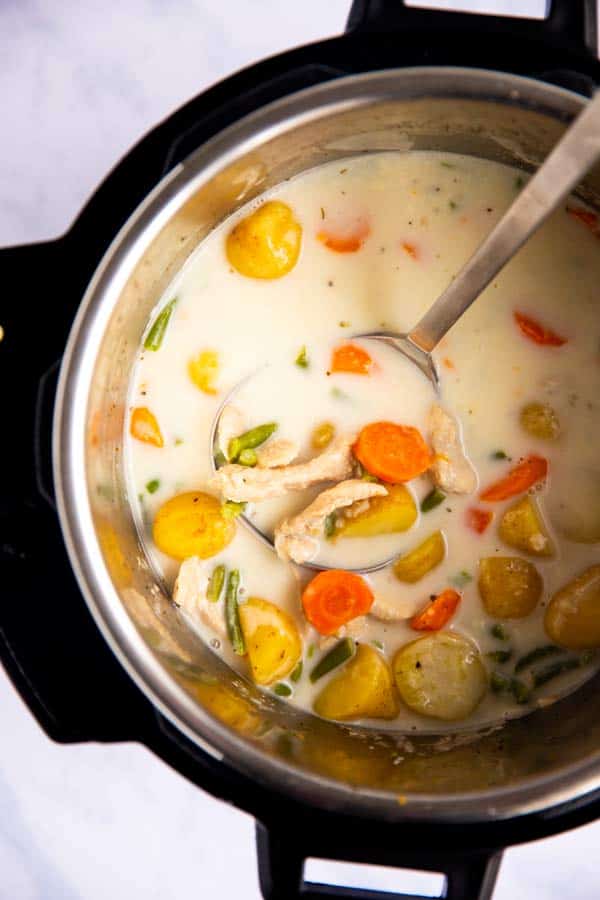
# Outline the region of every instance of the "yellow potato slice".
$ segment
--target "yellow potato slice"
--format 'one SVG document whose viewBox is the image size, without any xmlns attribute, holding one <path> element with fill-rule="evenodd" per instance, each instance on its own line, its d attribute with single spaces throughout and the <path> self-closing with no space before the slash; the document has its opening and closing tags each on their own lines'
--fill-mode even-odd
<svg viewBox="0 0 600 900">
<path fill-rule="evenodd" d="M 589 568 L 554 594 L 547 609 L 544 623 L 547 634 L 553 642 L 571 650 L 600 648 L 600 564 Z"/>
<path fill-rule="evenodd" d="M 454 632 L 438 631 L 413 641 L 398 650 L 392 664 L 397 688 L 401 698 L 408 707 L 421 715 L 448 721 L 464 719 L 474 711 L 487 691 L 488 682 L 487 673 L 476 646 L 468 639 Z"/>
<path fill-rule="evenodd" d="M 237 224 L 229 234 L 226 241 L 226 253 L 229 263 L 241 274 L 248 277 L 262 279 L 272 279 L 282 277 L 293 269 L 298 259 L 301 244 L 302 228 L 295 219 L 289 206 L 279 201 L 270 201 L 265 203 Z"/>
<path fill-rule="evenodd" d="M 542 594 L 543 584 L 542 578 L 533 564 L 519 557 L 494 557 L 480 559 L 478 588 L 485 608 L 488 614 L 496 618 L 523 618 L 530 614 L 535 608 Z"/>
<path fill-rule="evenodd" d="M 413 525 L 417 517 L 417 509 L 414 498 L 408 489 L 402 484 L 396 485 L 385 485 L 388 491 L 388 495 L 371 498 L 369 502 L 368 508 L 354 516 L 347 514 L 343 517 L 339 517 L 336 534 L 345 537 L 368 537 L 405 531 Z"/>
<path fill-rule="evenodd" d="M 393 566 L 394 573 L 399 580 L 406 583 L 416 583 L 435 567 L 442 562 L 446 554 L 446 544 L 441 531 L 436 531 L 420 544 L 407 554 L 396 560 Z"/>
<path fill-rule="evenodd" d="M 530 435 L 540 440 L 553 441 L 557 440 L 560 435 L 560 424 L 556 413 L 552 407 L 547 404 L 537 402 L 533 402 L 526 405 L 521 409 L 519 420 L 522 428 Z"/>
<path fill-rule="evenodd" d="M 342 671 L 331 679 L 318 696 L 314 704 L 314 710 L 321 716 L 328 719 L 345 720 L 361 718 L 371 718 L 394 719 L 398 713 L 398 705 L 391 670 L 385 658 L 374 648 L 366 644 L 360 644 L 353 659 L 345 665 Z"/>
<path fill-rule="evenodd" d="M 273 603 L 257 597 L 251 597 L 239 607 L 239 616 L 253 678 L 257 684 L 266 685 L 284 678 L 290 673 L 299 660 L 302 652 L 302 643 L 296 624 L 288 614 Z"/>
<path fill-rule="evenodd" d="M 506 544 L 529 554 L 541 557 L 549 557 L 555 555 L 555 549 L 546 529 L 535 501 L 531 496 L 527 495 L 509 507 L 502 516 L 499 526 L 499 535 Z"/>
<path fill-rule="evenodd" d="M 235 519 L 223 516 L 221 503 L 214 497 L 202 492 L 188 492 L 177 495 L 166 502 L 159 509 L 153 524 L 153 539 L 159 550 L 180 561 L 195 555 L 203 559 L 214 556 L 222 550 L 232 541 L 236 531 Z"/>
</svg>

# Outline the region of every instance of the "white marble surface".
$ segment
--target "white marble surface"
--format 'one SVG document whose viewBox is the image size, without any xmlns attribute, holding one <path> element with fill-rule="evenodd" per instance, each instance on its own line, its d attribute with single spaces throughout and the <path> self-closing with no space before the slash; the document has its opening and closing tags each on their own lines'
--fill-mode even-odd
<svg viewBox="0 0 600 900">
<path fill-rule="evenodd" d="M 240 66 L 293 45 L 341 30 L 350 0 L 302 0 L 301 4 L 279 0 L 130 0 L 118 3 L 71 0 L 4 0 L 0 5 L 0 103 L 3 125 L 0 143 L 0 245 L 53 237 L 65 229 L 98 181 L 140 135 L 192 95 Z M 56 746 L 42 735 L 0 669 L 0 900 L 166 900 L 187 896 L 258 899 L 251 819 L 201 793 L 138 746 Z M 507 852 L 494 900 L 590 900 L 600 895 L 595 865 L 600 824 Z M 536 13 L 544 6 L 543 0 L 504 0 L 495 7 Z M 411 881 L 388 873 L 377 885 L 409 889 Z M 495 0 L 461 0 L 464 7 L 492 8 Z M 453 6 L 452 2 L 429 0 L 428 5 Z"/>
</svg>

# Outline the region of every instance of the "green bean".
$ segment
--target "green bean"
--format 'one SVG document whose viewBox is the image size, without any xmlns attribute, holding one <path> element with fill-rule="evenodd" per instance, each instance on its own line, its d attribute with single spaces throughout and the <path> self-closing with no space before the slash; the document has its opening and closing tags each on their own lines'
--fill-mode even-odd
<svg viewBox="0 0 600 900">
<path fill-rule="evenodd" d="M 348 660 L 355 654 L 355 645 L 353 639 L 346 638 L 339 641 L 317 664 L 312 670 L 310 674 L 310 679 L 313 684 L 322 677 Z"/>
<path fill-rule="evenodd" d="M 326 516 L 324 523 L 324 534 L 326 538 L 331 538 L 335 534 L 336 528 L 337 515 L 335 511 Z"/>
<path fill-rule="evenodd" d="M 446 499 L 446 495 L 436 487 L 426 495 L 426 497 L 421 501 L 420 508 L 423 513 L 431 511 L 439 505 Z"/>
<path fill-rule="evenodd" d="M 220 598 L 224 583 L 225 582 L 226 570 L 225 566 L 223 564 L 216 566 L 211 575 L 206 592 L 207 601 L 212 602 L 217 602 Z"/>
<path fill-rule="evenodd" d="M 309 362 L 307 355 L 307 350 L 305 345 L 303 345 L 300 350 L 295 360 L 296 365 L 302 368 L 308 368 Z"/>
<path fill-rule="evenodd" d="M 252 449 L 247 448 L 242 450 L 239 455 L 237 461 L 241 465 L 251 467 L 257 466 L 258 458 L 256 452 Z"/>
<path fill-rule="evenodd" d="M 524 704 L 530 701 L 531 691 L 527 685 L 519 679 L 513 677 L 510 682 L 510 689 L 514 698 L 518 704 Z"/>
<path fill-rule="evenodd" d="M 549 681 L 569 671 L 579 668 L 581 664 L 579 659 L 575 657 L 570 657 L 549 664 L 533 673 L 533 679 L 534 687 L 538 687 L 545 684 Z"/>
<path fill-rule="evenodd" d="M 501 664 L 507 662 L 512 656 L 512 650 L 496 650 L 498 651 L 493 651 L 486 654 L 490 659 Z"/>
<path fill-rule="evenodd" d="M 160 485 L 160 479 L 153 479 L 147 482 L 145 486 L 148 493 L 153 494 L 159 489 Z"/>
<path fill-rule="evenodd" d="M 517 660 L 514 668 L 514 672 L 517 673 L 537 662 L 549 656 L 558 654 L 563 652 L 561 648 L 555 645 L 544 645 L 535 648 Z"/>
<path fill-rule="evenodd" d="M 230 440 L 228 448 L 229 460 L 232 462 L 237 462 L 243 450 L 252 450 L 264 443 L 274 432 L 278 428 L 277 423 L 268 423 L 257 426 Z"/>
<path fill-rule="evenodd" d="M 159 350 L 163 341 L 177 298 L 175 298 L 167 304 L 157 316 L 152 325 L 144 342 L 144 347 L 146 350 L 157 351 Z"/>
<path fill-rule="evenodd" d="M 302 675 L 303 669 L 303 663 L 301 659 L 293 670 L 290 675 L 290 679 L 295 683 L 299 681 Z"/>
<path fill-rule="evenodd" d="M 241 627 L 239 615 L 238 597 L 238 593 L 240 578 L 239 570 L 232 570 L 228 575 L 225 599 L 225 616 L 228 635 L 234 651 L 238 655 L 244 655 L 246 651 L 245 641 Z"/>
<path fill-rule="evenodd" d="M 504 628 L 500 623 L 496 623 L 491 627 L 490 632 L 492 636 L 498 640 L 505 641 L 509 639 L 509 636 Z"/>
<path fill-rule="evenodd" d="M 292 690 L 290 686 L 284 683 L 277 683 L 273 688 L 273 692 L 277 695 L 283 697 L 287 697 L 292 694 Z"/>
<path fill-rule="evenodd" d="M 491 673 L 490 680 L 490 686 L 493 693 L 499 693 L 510 690 L 511 680 L 509 677 L 501 673 L 495 671 Z"/>
<path fill-rule="evenodd" d="M 234 518 L 241 514 L 245 511 L 248 502 L 236 502 L 227 500 L 221 506 L 221 514 L 226 518 Z"/>
<path fill-rule="evenodd" d="M 382 642 L 376 639 L 375 639 L 371 641 L 372 645 L 376 647 L 377 649 L 382 651 L 384 650 L 384 646 Z"/>
<path fill-rule="evenodd" d="M 307 658 L 311 660 L 313 656 L 315 651 L 315 644 L 313 643 L 309 645 L 307 652 Z"/>
</svg>

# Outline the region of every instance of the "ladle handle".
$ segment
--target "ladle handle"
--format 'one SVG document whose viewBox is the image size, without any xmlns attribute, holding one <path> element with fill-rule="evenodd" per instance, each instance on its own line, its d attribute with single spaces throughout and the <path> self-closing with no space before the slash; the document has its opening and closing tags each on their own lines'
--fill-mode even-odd
<svg viewBox="0 0 600 900">
<path fill-rule="evenodd" d="M 446 289 L 408 335 L 412 341 L 425 351 L 430 352 L 440 341 L 510 259 L 576 186 L 600 156 L 600 91 L 598 91 L 521 192 L 497 225 Z"/>
</svg>

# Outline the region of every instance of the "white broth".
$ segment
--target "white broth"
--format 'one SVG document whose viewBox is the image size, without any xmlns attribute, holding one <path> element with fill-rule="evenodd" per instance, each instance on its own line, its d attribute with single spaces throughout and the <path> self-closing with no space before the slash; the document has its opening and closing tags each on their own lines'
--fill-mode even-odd
<svg viewBox="0 0 600 900">
<path fill-rule="evenodd" d="M 233 540 L 198 566 L 209 577 L 217 566 L 240 571 L 240 611 L 252 596 L 268 601 L 290 614 L 301 641 L 302 675 L 260 681 L 291 703 L 311 710 L 326 686 L 356 664 L 356 656 L 312 684 L 309 673 L 339 637 L 370 647 L 397 671 L 396 653 L 409 642 L 443 632 L 466 637 L 472 642 L 465 678 L 472 678 L 474 658 L 484 666 L 487 684 L 475 698 L 472 712 L 451 719 L 428 711 L 455 707 L 437 695 L 420 708 L 401 677 L 384 690 L 393 692 L 392 707 L 365 700 L 371 715 L 342 713 L 340 717 L 379 728 L 434 732 L 493 724 L 554 700 L 575 688 L 596 669 L 589 648 L 570 639 L 558 647 L 543 623 L 553 594 L 600 561 L 600 464 L 598 460 L 600 355 L 597 296 L 600 279 L 600 246 L 595 216 L 576 199 L 558 211 L 487 289 L 435 352 L 442 383 L 439 399 L 419 371 L 388 346 L 351 336 L 375 330 L 408 331 L 438 296 L 505 211 L 524 182 L 521 173 L 496 163 L 444 152 L 379 153 L 332 163 L 300 175 L 238 211 L 205 239 L 170 286 L 155 314 L 176 299 L 157 350 L 141 348 L 131 381 L 126 449 L 130 498 L 149 557 L 167 585 L 172 587 L 183 558 L 159 551 L 151 530 L 161 506 L 178 494 L 202 491 L 225 503 L 214 483 L 209 434 L 219 407 L 238 382 L 255 372 L 232 398 L 245 430 L 273 422 L 278 428 L 262 448 L 281 438 L 296 443 L 299 455 L 292 466 L 324 453 L 310 444 L 314 428 L 324 421 L 352 439 L 369 423 L 388 421 L 416 428 L 430 445 L 430 407 L 438 402 L 457 424 L 477 482 L 468 493 L 443 492 L 443 500 L 426 512 L 418 507 L 435 486 L 429 469 L 406 482 L 417 513 L 408 530 L 367 537 L 344 537 L 345 512 L 335 513 L 328 538 L 320 532 L 315 561 L 343 570 L 365 567 L 388 557 L 402 557 L 440 530 L 446 556 L 414 583 L 399 580 L 392 565 L 363 577 L 378 604 L 393 611 L 395 621 L 384 621 L 370 613 L 325 638 L 305 618 L 300 594 L 317 573 L 276 556 L 234 517 L 227 520 Z M 273 199 L 288 205 L 296 225 L 283 236 L 293 244 L 302 228 L 298 259 L 282 277 L 252 277 L 238 272 L 226 247 L 233 228 Z M 517 618 L 488 613 L 479 584 L 482 559 L 516 557 L 534 566 L 544 586 L 531 611 Z M 247 678 L 258 677 L 251 658 L 234 654 L 224 623 L 223 601 L 206 601 L 202 579 L 197 596 L 181 610 L 202 638 Z M 247 516 L 267 535 L 332 485 L 328 482 L 246 505 Z M 543 555 L 543 536 L 527 550 L 507 542 L 501 523 L 506 510 L 533 496 L 552 555 Z M 503 500 L 486 501 L 479 495 L 530 457 L 546 460 L 548 472 Z M 445 589 L 458 593 L 458 607 L 434 630 L 417 630 L 414 617 Z M 363 350 L 371 360 L 366 375 L 331 370 L 335 349 L 350 344 Z M 555 416 L 541 438 L 538 407 L 530 408 L 527 431 L 522 408 L 540 403 Z M 515 663 L 534 648 L 550 648 L 516 672 Z M 137 431 L 132 422 L 141 407 L 155 418 Z M 442 652 L 437 663 L 452 680 L 454 669 Z M 162 447 L 148 441 L 148 429 L 160 428 Z M 195 381 L 188 364 L 197 361 Z M 425 683 L 415 691 L 438 690 Z"/>
</svg>

